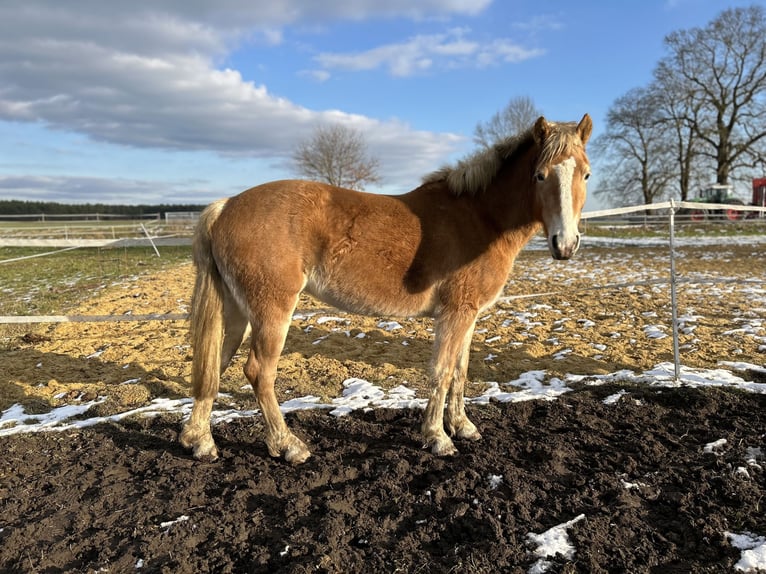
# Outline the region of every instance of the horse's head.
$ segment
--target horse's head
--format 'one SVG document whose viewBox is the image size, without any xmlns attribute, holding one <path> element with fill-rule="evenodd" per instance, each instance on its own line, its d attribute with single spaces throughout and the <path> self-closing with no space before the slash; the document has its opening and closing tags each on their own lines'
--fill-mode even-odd
<svg viewBox="0 0 766 574">
<path fill-rule="evenodd" d="M 571 258 L 580 246 L 579 222 L 586 195 L 586 181 L 590 175 L 590 165 L 584 148 L 592 132 L 592 121 L 589 115 L 585 114 L 579 124 L 557 123 L 549 122 L 542 116 L 537 120 L 533 128 L 534 139 L 540 151 L 537 165 L 533 175 L 535 187 L 535 201 L 538 215 L 543 224 L 547 238 L 550 251 L 554 259 L 563 260 Z"/>
</svg>

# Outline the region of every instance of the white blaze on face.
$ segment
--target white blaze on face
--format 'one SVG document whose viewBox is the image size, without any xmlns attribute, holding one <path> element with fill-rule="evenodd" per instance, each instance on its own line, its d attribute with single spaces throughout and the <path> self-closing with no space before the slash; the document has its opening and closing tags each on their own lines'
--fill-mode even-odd
<svg viewBox="0 0 766 574">
<path fill-rule="evenodd" d="M 573 181 L 576 164 L 574 156 L 569 158 L 553 166 L 552 169 L 558 178 L 560 198 L 560 212 L 554 216 L 549 227 L 549 243 L 555 235 L 559 245 L 564 249 L 568 246 L 575 246 L 578 240 L 578 229 L 573 208 Z"/>
</svg>

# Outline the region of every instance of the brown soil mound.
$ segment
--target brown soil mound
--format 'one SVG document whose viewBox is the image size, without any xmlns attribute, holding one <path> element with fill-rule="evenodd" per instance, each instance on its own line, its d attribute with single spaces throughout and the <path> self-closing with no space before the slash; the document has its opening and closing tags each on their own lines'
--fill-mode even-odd
<svg viewBox="0 0 766 574">
<path fill-rule="evenodd" d="M 558 401 L 517 403 L 468 409 L 486 437 L 480 443 L 460 443 L 461 455 L 440 459 L 419 448 L 419 411 L 376 410 L 337 419 L 322 411 L 302 412 L 288 419 L 316 453 L 306 464 L 295 468 L 270 458 L 261 441 L 261 422 L 239 420 L 214 427 L 223 458 L 213 464 L 196 463 L 177 445 L 178 420 L 149 419 L 97 427 L 74 434 L 45 433 L 4 438 L 0 480 L 0 570 L 8 572 L 396 572 L 526 572 L 538 560 L 527 538 L 582 514 L 586 517 L 567 529 L 574 556 L 550 556 L 551 572 L 731 572 L 741 553 L 729 544 L 725 532 L 766 532 L 766 519 L 761 507 L 766 483 L 763 469 L 747 465 L 748 448 L 764 447 L 766 396 L 717 391 L 633 389 L 614 406 L 601 401 L 616 388 L 595 388 L 568 394 Z M 725 437 L 728 446 L 716 454 L 704 453 L 704 445 Z"/>
</svg>

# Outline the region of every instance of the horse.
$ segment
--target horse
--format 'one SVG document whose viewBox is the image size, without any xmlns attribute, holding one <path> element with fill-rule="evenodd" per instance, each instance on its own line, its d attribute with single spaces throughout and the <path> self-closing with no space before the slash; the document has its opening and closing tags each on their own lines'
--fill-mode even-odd
<svg viewBox="0 0 766 574">
<path fill-rule="evenodd" d="M 419 187 L 402 195 L 372 194 L 309 181 L 285 180 L 261 184 L 230 198 L 215 201 L 202 212 L 193 238 L 193 259 L 197 270 L 190 311 L 193 407 L 179 440 L 197 459 L 214 460 L 219 455 L 211 433 L 210 416 L 221 376 L 250 331 L 250 345 L 243 374 L 252 386 L 264 423 L 268 454 L 298 465 L 311 456 L 308 447 L 286 426 L 274 390 L 277 366 L 300 294 L 303 290 L 325 303 L 352 313 L 379 316 L 432 316 L 435 338 L 430 369 L 431 387 L 421 426 L 424 446 L 440 457 L 458 453 L 452 439 L 480 440 L 480 432 L 466 415 L 463 396 L 471 341 L 477 317 L 498 299 L 520 250 L 542 227 L 553 259 L 566 261 L 576 253 L 581 242 L 578 230 L 590 169 L 585 147 L 592 131 L 592 119 L 586 113 L 580 122 L 551 122 L 541 116 L 530 128 L 425 177 Z"/>
</svg>

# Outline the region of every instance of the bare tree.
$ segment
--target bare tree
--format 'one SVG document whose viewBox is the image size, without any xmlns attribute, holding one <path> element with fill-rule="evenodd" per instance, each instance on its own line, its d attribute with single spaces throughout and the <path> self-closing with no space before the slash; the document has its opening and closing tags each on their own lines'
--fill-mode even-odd
<svg viewBox="0 0 766 574">
<path fill-rule="evenodd" d="M 360 190 L 367 184 L 379 182 L 381 178 L 378 174 L 379 161 L 367 155 L 367 148 L 363 135 L 358 131 L 340 124 L 318 126 L 312 136 L 298 145 L 292 157 L 296 172 L 309 179 L 321 181 L 337 186 Z"/>
<path fill-rule="evenodd" d="M 635 88 L 617 100 L 608 110 L 606 131 L 593 142 L 593 157 L 600 157 L 599 170 L 602 174 L 594 193 L 613 205 L 627 205 L 639 203 L 650 203 L 667 196 L 672 175 L 667 144 L 654 94 L 645 88 Z"/>
<path fill-rule="evenodd" d="M 752 168 L 763 157 L 766 146 L 766 15 L 762 6 L 755 5 L 745 8 L 732 8 L 723 12 L 705 27 L 675 32 L 667 36 L 665 42 L 670 54 L 658 64 L 657 77 L 672 78 L 685 91 L 689 113 L 682 119 L 691 126 L 702 144 L 701 152 L 712 160 L 715 166 L 717 184 L 727 184 L 732 172 L 739 168 Z"/>
<path fill-rule="evenodd" d="M 675 175 L 679 197 L 683 201 L 689 199 L 694 181 L 704 170 L 700 164 L 709 164 L 701 154 L 701 142 L 696 130 L 701 111 L 701 102 L 684 89 L 683 84 L 675 74 L 668 74 L 668 70 L 659 66 L 655 72 L 655 81 L 648 87 L 658 107 L 658 118 L 664 129 L 664 136 L 667 141 L 668 151 L 673 157 L 676 163 L 669 165 Z M 709 183 L 710 177 L 704 178 Z"/>
<path fill-rule="evenodd" d="M 497 112 L 487 121 L 478 123 L 474 130 L 474 140 L 478 145 L 488 148 L 498 141 L 522 132 L 532 126 L 537 118 L 542 115 L 529 96 L 519 96 L 511 99 L 505 108 Z"/>
</svg>

